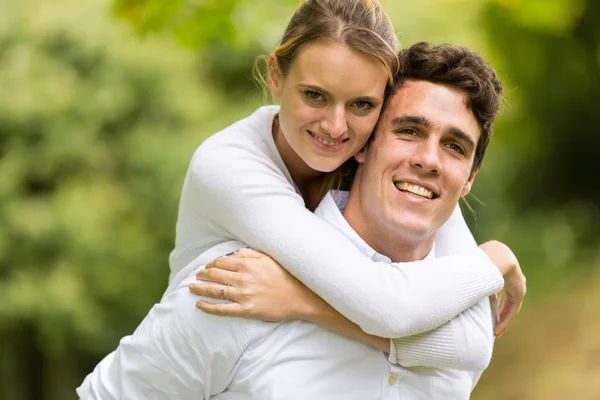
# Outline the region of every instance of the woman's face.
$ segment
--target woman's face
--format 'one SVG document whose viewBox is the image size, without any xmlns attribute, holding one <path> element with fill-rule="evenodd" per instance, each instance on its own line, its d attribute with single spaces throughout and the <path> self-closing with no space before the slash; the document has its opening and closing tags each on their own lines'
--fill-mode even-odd
<svg viewBox="0 0 600 400">
<path fill-rule="evenodd" d="M 285 157 L 285 151 L 279 146 L 286 163 L 291 159 L 298 163 L 303 162 L 314 171 L 330 172 L 336 169 L 363 147 L 372 132 L 381 111 L 388 75 L 385 67 L 376 58 L 353 50 L 346 46 L 325 41 L 318 40 L 310 43 L 301 48 L 285 76 L 280 74 L 273 54 L 269 61 L 269 86 L 274 95 L 280 100 L 279 133 L 278 141 L 285 140 L 283 147 L 292 150 L 297 156 Z"/>
</svg>

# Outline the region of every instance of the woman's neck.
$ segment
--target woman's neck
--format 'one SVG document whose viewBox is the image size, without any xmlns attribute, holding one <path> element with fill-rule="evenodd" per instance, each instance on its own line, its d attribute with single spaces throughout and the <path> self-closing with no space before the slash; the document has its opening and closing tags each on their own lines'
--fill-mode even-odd
<svg viewBox="0 0 600 400">
<path fill-rule="evenodd" d="M 318 206 L 321 187 L 326 173 L 315 170 L 308 166 L 300 156 L 292 149 L 281 131 L 278 117 L 275 117 L 272 126 L 272 133 L 277 148 L 293 180 L 297 186 L 304 200 L 306 207 L 312 211 Z"/>
</svg>

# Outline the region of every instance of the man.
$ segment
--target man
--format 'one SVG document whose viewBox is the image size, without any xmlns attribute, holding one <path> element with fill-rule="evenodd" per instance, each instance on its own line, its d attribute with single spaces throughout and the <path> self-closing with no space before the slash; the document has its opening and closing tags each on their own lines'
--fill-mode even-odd
<svg viewBox="0 0 600 400">
<path fill-rule="evenodd" d="M 214 316 L 196 311 L 188 286 L 196 278 L 191 274 L 175 287 L 171 287 L 132 336 L 123 339 L 118 349 L 105 358 L 77 391 L 82 399 L 107 398 L 334 399 L 404 398 L 409 399 L 466 399 L 489 361 L 493 342 L 492 311 L 486 295 L 470 308 L 458 311 L 452 321 L 441 320 L 437 329 L 412 336 L 396 352 L 408 353 L 412 363 L 391 364 L 382 352 L 305 321 L 274 323 L 245 319 Z M 493 70 L 480 58 L 466 49 L 449 46 L 430 47 L 422 42 L 401 53 L 401 69 L 371 140 L 356 157 L 359 164 L 350 193 L 333 192 L 322 201 L 316 213 L 346 234 L 367 254 L 384 261 L 408 262 L 432 257 L 436 232 L 450 217 L 460 197 L 469 192 L 488 144 L 499 102 L 501 86 Z M 463 349 L 459 361 L 449 362 L 431 346 L 437 333 L 448 330 L 461 332 L 449 346 Z M 196 260 L 197 267 L 223 254 L 210 250 Z M 440 363 L 418 362 L 429 358 Z"/>
</svg>

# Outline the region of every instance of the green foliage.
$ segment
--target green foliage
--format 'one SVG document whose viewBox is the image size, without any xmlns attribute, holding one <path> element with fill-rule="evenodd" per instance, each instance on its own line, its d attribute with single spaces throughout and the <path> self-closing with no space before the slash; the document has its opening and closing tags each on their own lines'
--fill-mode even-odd
<svg viewBox="0 0 600 400">
<path fill-rule="evenodd" d="M 516 150 L 522 152 L 516 161 L 518 169 L 524 173 L 516 184 L 522 207 L 554 205 L 584 199 L 600 205 L 600 191 L 597 186 L 589 184 L 600 170 L 596 161 L 600 144 L 600 137 L 593 133 L 599 122 L 597 110 L 600 91 L 600 66 L 597 55 L 600 47 L 600 34 L 597 28 L 600 17 L 600 5 L 596 2 L 581 2 L 554 1 L 550 2 L 526 2 L 527 7 L 505 7 L 490 5 L 486 12 L 488 36 L 491 44 L 500 54 L 497 63 L 515 89 L 508 93 L 509 99 L 514 96 L 513 116 L 501 127 Z M 529 8 L 546 12 L 526 13 Z M 589 218 L 599 218 L 597 214 Z"/>
<path fill-rule="evenodd" d="M 489 206 L 477 208 L 484 217 L 488 208 L 494 215 L 483 219 L 480 229 L 484 236 L 504 240 L 514 248 L 529 276 L 530 287 L 536 292 L 547 290 L 549 282 L 557 282 L 577 268 L 592 269 L 598 264 L 592 262 L 600 236 L 600 189 L 594 183 L 600 170 L 598 162 L 600 136 L 595 133 L 600 123 L 597 110 L 600 96 L 600 64 L 598 57 L 600 34 L 596 27 L 600 21 L 600 6 L 598 2 L 557 0 L 551 1 L 497 1 L 487 5 L 483 11 L 485 33 L 493 55 L 493 62 L 500 72 L 504 82 L 507 104 L 496 128 L 495 137 L 474 191 Z"/>
<path fill-rule="evenodd" d="M 255 89 L 255 83 L 251 77 L 250 69 L 257 55 L 267 53 L 276 45 L 297 0 L 274 1 L 268 0 L 212 0 L 199 2 L 151 0 L 115 0 L 114 7 L 116 15 L 130 22 L 140 34 L 146 36 L 158 32 L 165 32 L 172 35 L 182 44 L 199 52 L 200 56 L 200 67 L 206 77 L 220 89 L 237 96 L 245 95 Z"/>
<path fill-rule="evenodd" d="M 68 398 L 99 358 L 113 349 L 124 334 L 132 332 L 152 304 L 159 300 L 166 285 L 168 273 L 167 255 L 172 248 L 178 198 L 190 155 L 205 136 L 248 111 L 239 100 L 240 110 L 223 112 L 224 96 L 194 83 L 198 64 L 191 53 L 179 50 L 161 38 L 147 39 L 143 44 L 106 18 L 106 5 L 64 1 L 43 5 L 31 0 L 16 4 L 3 0 L 0 5 L 13 11 L 0 28 L 0 185 L 0 335 L 3 339 L 0 361 L 0 398 L 42 398 L 42 392 L 54 393 L 52 398 Z M 51 390 L 65 375 L 70 381 Z M 95 360 L 81 369 L 77 366 L 89 358 Z M 47 383 L 37 383 L 41 376 Z"/>
</svg>

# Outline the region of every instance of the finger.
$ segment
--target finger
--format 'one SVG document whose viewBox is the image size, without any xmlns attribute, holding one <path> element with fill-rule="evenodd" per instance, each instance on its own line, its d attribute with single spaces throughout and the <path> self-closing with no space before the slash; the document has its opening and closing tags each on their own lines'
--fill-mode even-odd
<svg viewBox="0 0 600 400">
<path fill-rule="evenodd" d="M 202 269 L 196 273 L 196 278 L 199 280 L 224 284 L 228 284 L 232 285 L 237 286 L 238 281 L 238 272 L 234 272 L 227 270 L 216 268 L 210 269 Z"/>
<path fill-rule="evenodd" d="M 215 268 L 232 271 L 238 271 L 241 267 L 245 261 L 243 259 L 234 257 L 235 256 L 227 257 L 229 256 L 224 256 L 213 260 L 206 264 L 205 269 L 210 269 Z"/>
<path fill-rule="evenodd" d="M 242 248 L 236 252 L 234 256 L 234 257 L 239 258 L 260 258 L 264 256 L 265 256 L 265 254 L 254 250 L 249 248 Z"/>
<path fill-rule="evenodd" d="M 497 337 L 499 337 L 503 335 L 508 327 L 508 326 L 516 316 L 520 310 L 521 302 L 516 302 L 508 296 L 506 296 L 500 313 L 500 320 L 494 331 Z"/>
<path fill-rule="evenodd" d="M 196 303 L 196 307 L 205 312 L 211 314 L 223 316 L 227 316 L 246 317 L 247 312 L 245 313 L 243 308 L 240 304 L 235 302 L 231 303 L 223 304 L 214 304 L 201 300 Z"/>
<path fill-rule="evenodd" d="M 222 299 L 229 300 L 235 302 L 239 302 L 238 293 L 234 287 L 225 285 L 215 284 L 201 284 L 193 283 L 189 285 L 189 291 L 196 295 L 216 299 Z"/>
</svg>

